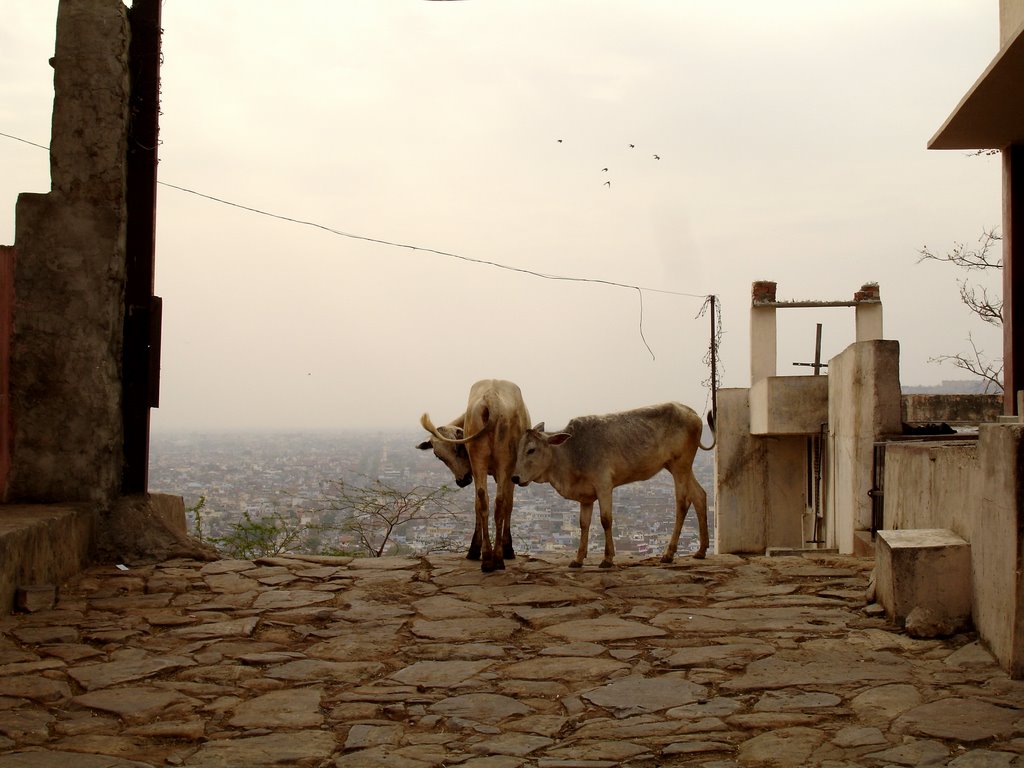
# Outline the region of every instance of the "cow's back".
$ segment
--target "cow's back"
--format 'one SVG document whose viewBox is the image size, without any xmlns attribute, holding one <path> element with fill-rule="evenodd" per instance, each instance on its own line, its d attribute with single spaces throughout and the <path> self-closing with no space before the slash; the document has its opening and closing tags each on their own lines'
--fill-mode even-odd
<svg viewBox="0 0 1024 768">
<path fill-rule="evenodd" d="M 692 409 L 679 403 L 670 402 L 611 414 L 578 417 L 571 420 L 563 430 L 573 436 L 562 447 L 568 467 L 574 474 L 593 477 L 610 471 L 612 482 L 617 485 L 649 478 L 670 463 L 682 459 L 691 461 L 696 452 L 702 429 L 701 419 Z"/>
<path fill-rule="evenodd" d="M 476 454 L 488 464 L 488 472 L 493 475 L 500 465 L 504 471 L 511 472 L 515 462 L 516 447 L 521 436 L 530 426 L 530 416 L 519 387 L 513 382 L 497 379 L 486 379 L 474 383 L 470 390 L 466 413 L 466 432 L 472 434 L 489 424 L 490 428 L 479 441 L 475 441 L 467 446 L 471 455 Z"/>
</svg>

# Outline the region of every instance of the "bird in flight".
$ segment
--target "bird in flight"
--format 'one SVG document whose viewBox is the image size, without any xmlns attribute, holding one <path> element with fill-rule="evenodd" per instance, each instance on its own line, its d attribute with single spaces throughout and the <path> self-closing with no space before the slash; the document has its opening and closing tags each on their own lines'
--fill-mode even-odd
<svg viewBox="0 0 1024 768">
<path fill-rule="evenodd" d="M 607 167 L 606 167 L 602 169 L 602 172 L 606 172 L 610 169 Z"/>
<path fill-rule="evenodd" d="M 631 144 L 633 143 L 629 144 L 629 148 L 635 148 L 635 144 Z"/>
<path fill-rule="evenodd" d="M 658 154 L 654 154 L 653 157 L 654 159 L 659 160 L 660 160 L 660 156 Z"/>
<path fill-rule="evenodd" d="M 557 143 L 563 143 L 563 140 L 561 139 L 557 139 Z"/>
<path fill-rule="evenodd" d="M 610 189 L 611 184 L 610 180 L 605 182 L 604 181 L 604 185 L 608 186 Z"/>
</svg>

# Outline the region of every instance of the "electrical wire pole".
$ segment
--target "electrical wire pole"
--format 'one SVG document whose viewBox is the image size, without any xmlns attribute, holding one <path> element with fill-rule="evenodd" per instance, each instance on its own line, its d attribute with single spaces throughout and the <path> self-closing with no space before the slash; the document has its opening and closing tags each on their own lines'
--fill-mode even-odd
<svg viewBox="0 0 1024 768">
<path fill-rule="evenodd" d="M 709 298 L 710 308 L 710 354 L 712 417 L 717 419 L 717 338 L 716 315 L 716 297 L 712 294 Z"/>
</svg>

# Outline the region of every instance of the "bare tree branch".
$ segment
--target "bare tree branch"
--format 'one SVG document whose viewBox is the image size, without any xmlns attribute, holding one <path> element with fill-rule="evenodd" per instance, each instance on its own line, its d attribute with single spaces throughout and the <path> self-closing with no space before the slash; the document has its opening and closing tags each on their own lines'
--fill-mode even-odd
<svg viewBox="0 0 1024 768">
<path fill-rule="evenodd" d="M 990 297 L 988 289 L 983 286 L 970 285 L 966 279 L 958 282 L 960 289 L 960 294 L 962 302 L 983 321 L 1000 328 L 1003 323 L 1003 302 L 1000 296 Z"/>
<path fill-rule="evenodd" d="M 943 363 L 948 362 L 961 369 L 986 381 L 985 393 L 1003 393 L 1002 383 L 1003 365 L 1002 360 L 988 360 L 978 348 L 970 334 L 968 339 L 972 349 L 972 355 L 968 356 L 962 353 L 954 355 L 945 355 L 929 358 L 929 362 Z"/>
<path fill-rule="evenodd" d="M 340 516 L 341 522 L 333 528 L 354 535 L 361 550 L 374 557 L 381 557 L 387 552 L 389 543 L 397 530 L 418 523 L 446 523 L 456 530 L 462 513 L 454 507 L 452 498 L 455 490 L 447 486 L 436 488 L 417 486 L 404 490 L 387 484 L 378 479 L 369 479 L 366 485 L 354 485 L 343 480 L 329 481 L 323 485 L 321 507 L 315 510 L 325 516 Z M 427 548 L 433 551 L 453 549 L 447 543 L 448 534 L 443 533 L 439 535 L 440 546 L 428 541 Z"/>
<path fill-rule="evenodd" d="M 962 243 L 956 242 L 952 250 L 944 254 L 937 254 L 925 246 L 918 250 L 918 263 L 928 260 L 946 263 L 967 271 L 992 269 L 1001 270 L 1003 266 L 1002 250 L 999 245 L 1002 237 L 997 228 L 984 229 L 975 248 Z M 986 381 L 985 391 L 1002 391 L 1003 360 L 988 360 L 969 334 L 968 340 L 971 347 L 971 354 L 961 353 L 930 358 L 930 362 L 950 362 L 956 367 Z M 992 295 L 985 286 L 970 283 L 967 277 L 957 281 L 962 303 L 982 321 L 997 327 L 1003 327 L 1003 298 L 998 295 Z"/>
<path fill-rule="evenodd" d="M 984 230 L 978 239 L 978 247 L 969 249 L 965 243 L 955 242 L 952 250 L 942 255 L 937 254 L 925 246 L 918 250 L 919 257 L 918 262 L 929 260 L 950 263 L 955 266 L 969 270 L 978 269 L 1002 269 L 1003 265 L 1001 249 L 998 254 L 993 252 L 1002 239 L 1002 235 L 998 232 L 997 228 Z"/>
</svg>

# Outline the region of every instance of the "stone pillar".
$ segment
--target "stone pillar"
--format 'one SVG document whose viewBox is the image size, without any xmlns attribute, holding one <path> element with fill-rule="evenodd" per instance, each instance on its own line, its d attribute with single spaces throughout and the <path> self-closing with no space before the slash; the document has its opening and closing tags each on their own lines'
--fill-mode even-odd
<svg viewBox="0 0 1024 768">
<path fill-rule="evenodd" d="M 826 516 L 835 523 L 829 537 L 843 554 L 853 554 L 855 532 L 871 529 L 872 501 L 867 492 L 872 488 L 873 446 L 881 436 L 901 433 L 901 405 L 899 375 L 899 342 L 880 340 L 854 343 L 829 361 L 829 443 L 830 485 L 828 504 L 831 514 Z"/>
<path fill-rule="evenodd" d="M 751 385 L 762 379 L 777 375 L 777 334 L 776 309 L 773 305 L 776 300 L 777 283 L 768 281 L 758 281 L 753 284 L 752 291 L 750 345 L 751 373 Z"/>
<path fill-rule="evenodd" d="M 121 378 L 125 260 L 125 160 L 127 143 L 129 90 L 127 10 L 122 0 L 60 0 L 57 21 L 51 153 L 51 193 L 19 195 L 16 211 L 15 304 L 10 359 L 13 438 L 7 500 L 33 502 L 72 501 L 108 502 L 118 495 L 123 457 Z"/>
<path fill-rule="evenodd" d="M 878 284 L 871 283 L 863 286 L 854 296 L 855 305 L 855 340 L 859 342 L 883 339 L 882 316 L 882 306 Z"/>
<path fill-rule="evenodd" d="M 719 389 L 716 421 L 717 445 L 715 453 L 715 527 L 716 553 L 763 553 L 767 545 L 766 530 L 769 507 L 767 488 L 768 441 L 750 436 L 749 389 Z"/>
</svg>

